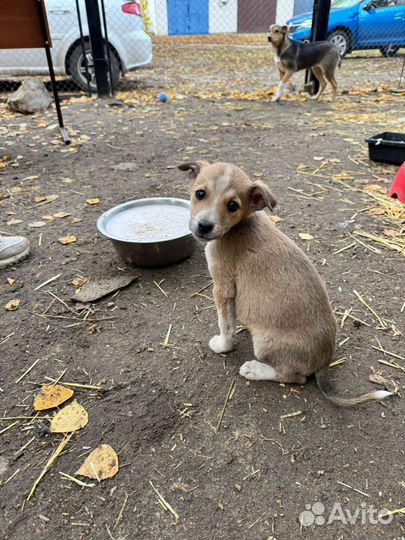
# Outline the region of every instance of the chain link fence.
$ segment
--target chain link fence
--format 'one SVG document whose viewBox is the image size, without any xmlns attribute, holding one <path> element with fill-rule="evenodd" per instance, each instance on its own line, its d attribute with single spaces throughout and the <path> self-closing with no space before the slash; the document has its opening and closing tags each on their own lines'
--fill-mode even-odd
<svg viewBox="0 0 405 540">
<path fill-rule="evenodd" d="M 101 13 L 105 15 L 104 39 L 108 47 L 110 63 L 110 78 L 118 91 L 137 87 L 137 82 L 159 86 L 158 76 L 167 68 L 165 84 L 174 84 L 198 76 L 200 91 L 215 91 L 230 82 L 221 76 L 222 71 L 234 70 L 233 91 L 239 83 L 242 90 L 277 82 L 271 73 L 272 53 L 266 34 L 270 23 L 289 24 L 291 38 L 301 41 L 309 40 L 311 31 L 313 0 L 99 0 Z M 405 46 L 405 0 L 334 0 L 332 5 L 327 36 L 339 49 L 343 57 L 363 51 L 371 57 L 392 57 L 401 53 L 400 48 Z M 45 0 L 52 42 L 52 55 L 60 92 L 96 92 L 96 86 L 85 4 L 85 0 Z M 8 92 L 16 90 L 24 77 L 38 76 L 48 81 L 48 68 L 44 51 L 40 49 L 0 50 L 0 92 L 3 99 Z M 386 77 L 384 64 L 380 65 L 381 81 Z M 137 70 L 143 66 L 148 66 L 148 70 Z M 127 74 L 126 83 L 120 77 Z M 155 73 L 151 66 L 159 68 Z M 400 71 L 396 66 L 396 77 Z"/>
</svg>

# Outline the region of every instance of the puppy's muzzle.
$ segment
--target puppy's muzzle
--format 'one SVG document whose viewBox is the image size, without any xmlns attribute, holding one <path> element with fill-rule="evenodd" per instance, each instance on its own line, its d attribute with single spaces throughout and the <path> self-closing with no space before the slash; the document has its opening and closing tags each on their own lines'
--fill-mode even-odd
<svg viewBox="0 0 405 540">
<path fill-rule="evenodd" d="M 213 230 L 214 226 L 213 224 L 205 220 L 200 220 L 198 223 L 198 231 L 199 235 L 203 236 L 208 234 Z"/>
<path fill-rule="evenodd" d="M 268 36 L 267 40 L 268 38 L 268 42 L 270 42 L 271 44 L 272 40 L 271 36 Z"/>
</svg>

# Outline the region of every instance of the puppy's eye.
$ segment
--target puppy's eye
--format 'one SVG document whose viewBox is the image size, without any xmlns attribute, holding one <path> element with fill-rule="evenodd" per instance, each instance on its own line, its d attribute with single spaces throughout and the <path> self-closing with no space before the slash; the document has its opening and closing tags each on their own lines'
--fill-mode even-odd
<svg viewBox="0 0 405 540">
<path fill-rule="evenodd" d="M 205 198 L 206 194 L 207 193 L 203 190 L 197 190 L 195 194 L 195 195 L 198 200 L 201 200 Z"/>
<path fill-rule="evenodd" d="M 239 206 L 237 202 L 233 201 L 229 201 L 227 205 L 227 207 L 228 211 L 233 213 L 237 211 L 239 208 Z"/>
</svg>

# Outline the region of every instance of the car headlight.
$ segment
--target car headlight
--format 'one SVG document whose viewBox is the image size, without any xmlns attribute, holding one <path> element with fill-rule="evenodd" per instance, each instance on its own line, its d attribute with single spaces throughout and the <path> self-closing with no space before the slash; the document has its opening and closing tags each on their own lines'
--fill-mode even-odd
<svg viewBox="0 0 405 540">
<path fill-rule="evenodd" d="M 312 19 L 307 19 L 309 20 L 304 21 L 300 24 L 297 25 L 299 29 L 300 28 L 311 28 L 312 26 Z"/>
</svg>

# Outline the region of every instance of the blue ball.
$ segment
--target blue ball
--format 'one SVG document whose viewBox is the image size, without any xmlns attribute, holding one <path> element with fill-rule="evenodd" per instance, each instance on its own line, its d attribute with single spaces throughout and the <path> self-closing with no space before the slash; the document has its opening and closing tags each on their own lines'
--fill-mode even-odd
<svg viewBox="0 0 405 540">
<path fill-rule="evenodd" d="M 158 97 L 160 102 L 164 103 L 168 101 L 168 95 L 166 93 L 162 92 L 161 92 Z"/>
</svg>

